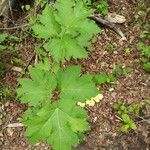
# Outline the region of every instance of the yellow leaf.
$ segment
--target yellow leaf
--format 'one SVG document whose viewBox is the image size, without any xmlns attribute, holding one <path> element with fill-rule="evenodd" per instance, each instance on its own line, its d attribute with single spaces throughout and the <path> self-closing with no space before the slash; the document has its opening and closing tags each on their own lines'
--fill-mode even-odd
<svg viewBox="0 0 150 150">
<path fill-rule="evenodd" d="M 78 102 L 77 105 L 83 108 L 84 106 L 85 108 L 85 103 Z"/>
</svg>

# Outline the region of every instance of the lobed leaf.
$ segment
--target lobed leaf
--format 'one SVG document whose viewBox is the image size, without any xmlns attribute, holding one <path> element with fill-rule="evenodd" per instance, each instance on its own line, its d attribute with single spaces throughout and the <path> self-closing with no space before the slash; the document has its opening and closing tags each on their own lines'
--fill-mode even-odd
<svg viewBox="0 0 150 150">
<path fill-rule="evenodd" d="M 76 146 L 79 142 L 80 140 L 78 136 L 78 132 L 84 132 L 87 130 L 89 130 L 89 126 L 86 120 L 87 119 L 87 115 L 85 111 L 81 108 L 76 106 L 77 107 L 70 107 L 69 109 L 64 104 L 65 102 L 66 105 L 65 100 L 59 100 L 61 101 L 53 104 L 51 104 L 46 106 L 37 111 L 33 116 L 28 119 L 23 120 L 23 123 L 28 126 L 26 132 L 26 136 L 28 136 L 31 143 L 36 143 L 42 140 L 47 140 L 50 145 L 52 145 L 53 149 L 58 150 L 71 150 L 71 146 Z"/>
<path fill-rule="evenodd" d="M 88 99 L 91 99 L 89 98 L 93 97 L 99 93 L 95 85 L 92 81 L 92 79 L 90 75 L 84 75 L 80 76 L 80 67 L 78 66 L 70 66 L 72 67 L 68 67 L 65 71 L 61 70 L 58 75 L 58 81 L 59 85 L 58 85 L 61 91 L 60 96 L 60 97 L 65 99 L 68 98 L 72 98 L 76 101 L 80 101 L 85 102 L 87 98 Z"/>
<path fill-rule="evenodd" d="M 76 58 L 85 58 L 87 57 L 87 53 L 84 48 L 81 47 L 77 42 L 77 40 L 73 39 L 71 36 L 67 35 L 65 36 L 61 39 L 53 39 L 46 44 L 44 46 L 55 59 L 56 62 L 58 62 L 64 59 L 65 59 L 69 60 L 71 57 Z"/>
<path fill-rule="evenodd" d="M 54 36 L 57 36 L 60 31 L 60 27 L 58 23 L 57 23 L 55 19 L 53 10 L 51 6 L 47 5 L 46 6 L 44 10 L 43 9 L 42 15 L 39 15 L 38 18 L 39 23 L 34 24 L 32 27 L 33 31 L 37 36 L 38 38 L 42 38 L 47 39 Z"/>
<path fill-rule="evenodd" d="M 40 69 L 41 66 L 33 68 L 30 68 L 29 72 L 31 76 L 31 79 L 28 79 L 24 78 L 19 80 L 19 82 L 21 86 L 17 91 L 18 96 L 23 103 L 27 103 L 32 106 L 36 106 L 47 101 L 50 101 L 52 91 L 56 88 L 56 81 L 52 73 L 49 73 L 48 71 Z"/>
<path fill-rule="evenodd" d="M 92 13 L 91 9 L 87 9 L 87 7 L 83 1 L 75 0 L 57 0 L 54 6 L 54 7 L 47 5 L 46 6 L 41 15 L 38 15 L 38 21 L 32 28 L 35 34 L 38 38 L 51 39 L 49 42 L 48 40 L 44 46 L 44 47 L 49 53 L 49 54 L 53 56 L 56 62 L 59 62 L 65 59 L 69 60 L 72 58 L 76 59 L 79 58 L 86 58 L 87 56 L 87 52 L 85 48 L 86 48 L 90 45 L 90 41 L 92 37 L 100 31 L 96 24 L 91 20 L 88 18 Z"/>
</svg>

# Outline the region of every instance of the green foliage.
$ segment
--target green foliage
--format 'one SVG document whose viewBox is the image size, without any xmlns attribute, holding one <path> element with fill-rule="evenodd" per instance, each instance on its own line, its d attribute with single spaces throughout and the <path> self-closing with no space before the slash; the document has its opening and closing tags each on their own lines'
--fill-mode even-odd
<svg viewBox="0 0 150 150">
<path fill-rule="evenodd" d="M 124 50 L 124 54 L 125 56 L 129 56 L 131 54 L 132 50 L 129 48 L 125 48 Z"/>
<path fill-rule="evenodd" d="M 27 112 L 24 116 L 23 123 L 28 126 L 27 130 L 26 131 L 26 135 L 28 136 L 31 143 L 36 143 L 43 140 L 49 141 L 47 142 L 51 145 L 52 145 L 53 149 L 58 150 L 70 150 L 72 146 L 77 146 L 75 145 L 79 144 L 80 139 L 78 135 L 78 133 L 82 133 L 88 130 L 89 130 L 89 126 L 86 120 L 87 119 L 87 115 L 85 111 L 79 107 L 75 106 L 75 108 L 69 101 L 69 100 L 62 99 L 58 102 L 56 102 L 52 104 L 48 104 L 42 108 L 33 112 L 30 110 L 28 111 L 32 112 L 32 115 Z M 29 118 L 28 119 L 28 114 L 29 116 Z"/>
<path fill-rule="evenodd" d="M 18 41 L 18 38 L 14 36 L 10 35 L 6 33 L 0 33 L 0 52 L 1 52 L 7 48 L 7 49 L 11 49 L 7 43 L 7 45 L 6 47 L 6 42 L 11 41 L 11 42 L 16 41 Z"/>
<path fill-rule="evenodd" d="M 65 59 L 69 60 L 71 58 L 86 58 L 87 56 L 87 51 L 84 49 L 90 45 L 90 41 L 93 36 L 94 35 L 99 32 L 99 29 L 94 22 L 88 18 L 92 13 L 92 11 L 87 7 L 83 1 L 75 0 L 77 1 L 71 0 L 57 0 L 54 6 L 54 7 L 47 5 L 46 6 L 42 13 L 42 14 L 37 16 L 37 23 L 32 26 L 33 31 L 37 38 L 44 39 L 47 41 L 44 47 L 49 53 L 51 55 L 54 57 L 55 61 L 59 62 Z"/>
<path fill-rule="evenodd" d="M 16 37 L 12 35 L 5 33 L 0 33 L 0 76 L 4 73 L 7 67 L 7 57 L 14 57 L 15 53 L 14 54 L 15 50 L 14 47 L 15 43 L 19 41 L 20 40 Z"/>
<path fill-rule="evenodd" d="M 133 104 L 128 106 L 128 112 L 130 112 L 138 115 L 140 111 L 141 107 L 142 109 L 142 104 L 138 103 L 137 104 Z"/>
<path fill-rule="evenodd" d="M 77 146 L 84 138 L 84 132 L 90 130 L 87 120 L 87 114 L 85 110 L 77 105 L 78 102 L 83 102 L 96 96 L 99 92 L 95 84 L 95 80 L 100 83 L 105 82 L 105 76 L 95 76 L 94 81 L 92 75 L 81 75 L 81 66 L 71 66 L 64 69 L 61 68 L 61 63 L 64 59 L 69 60 L 72 58 L 86 58 L 88 54 L 86 48 L 90 45 L 90 41 L 94 35 L 98 33 L 99 29 L 94 21 L 90 20 L 89 16 L 94 12 L 86 5 L 90 5 L 90 0 L 57 0 L 54 5 L 49 5 L 44 1 L 36 0 L 36 7 L 40 5 L 44 10 L 35 18 L 31 16 L 30 21 L 32 25 L 32 30 L 36 38 L 40 40 L 44 40 L 44 45 L 36 47 L 35 51 L 40 59 L 45 61 L 39 63 L 34 67 L 29 68 L 29 74 L 30 78 L 23 78 L 19 80 L 20 86 L 17 91 L 17 94 L 22 103 L 27 103 L 30 107 L 25 113 L 22 118 L 22 122 L 27 126 L 26 135 L 31 143 L 36 143 L 42 141 L 46 141 L 56 150 L 69 150 L 73 147 Z M 49 54 L 52 61 L 49 61 L 47 53 Z M 110 79 L 107 75 L 107 83 Z M 99 77 L 102 78 L 98 80 Z"/>
<path fill-rule="evenodd" d="M 82 102 L 85 102 L 86 99 L 89 99 L 94 96 L 98 94 L 98 91 L 94 83 L 93 85 L 92 79 L 90 75 L 84 75 L 80 76 L 80 67 L 78 66 L 70 66 L 72 67 L 68 67 L 65 71 L 61 70 L 62 71 L 58 72 L 58 87 L 60 88 L 61 92 L 60 97 L 65 99 L 66 98 L 76 98 L 74 99 Z"/>
<path fill-rule="evenodd" d="M 120 65 L 114 65 L 114 67 L 112 73 L 115 77 L 118 77 L 122 75 L 126 75 L 134 70 L 132 69 L 134 68 L 129 67 L 125 67 Z"/>
<path fill-rule="evenodd" d="M 86 100 L 91 98 L 99 93 L 90 75 L 80 75 L 80 66 L 71 66 L 64 70 L 59 68 L 60 67 L 53 68 L 47 59 L 42 63 L 38 64 L 34 67 L 30 68 L 29 71 L 31 79 L 24 78 L 19 80 L 21 87 L 17 90 L 18 96 L 22 103 L 28 103 L 31 107 L 24 115 L 22 121 L 27 126 L 26 135 L 28 136 L 31 143 L 36 143 L 40 141 L 45 140 L 50 144 L 51 144 L 54 149 L 59 150 L 67 150 L 71 149 L 71 146 L 76 146 L 80 141 L 81 136 L 85 131 L 89 130 L 89 126 L 87 121 L 87 115 L 84 109 L 76 106 L 77 101 L 85 102 Z M 52 99 L 54 90 L 58 90 L 59 92 L 57 103 Z"/>
<path fill-rule="evenodd" d="M 128 114 L 123 114 L 122 113 L 121 118 L 123 122 L 123 126 L 121 127 L 121 131 L 124 132 L 126 132 L 130 129 L 136 130 L 137 128 L 136 124 L 134 122 L 130 117 Z"/>
<path fill-rule="evenodd" d="M 144 56 L 150 58 L 150 46 L 147 45 L 143 43 L 138 43 L 137 47 L 139 51 L 140 50 L 143 54 Z"/>
<path fill-rule="evenodd" d="M 56 88 L 56 79 L 55 79 L 53 74 L 48 72 L 48 71 L 42 68 L 42 69 L 38 66 L 35 68 L 30 68 L 29 71 L 30 74 L 32 79 L 21 79 L 20 78 L 19 83 L 23 86 L 17 90 L 18 94 L 18 98 L 19 96 L 22 103 L 27 103 L 31 106 L 36 106 L 41 104 L 42 103 L 46 103 L 44 102 L 49 101 L 52 95 L 52 91 Z"/>
<path fill-rule="evenodd" d="M 6 69 L 6 63 L 4 61 L 0 60 L 0 76 L 3 74 Z"/>
<path fill-rule="evenodd" d="M 80 101 L 84 101 L 98 94 L 98 91 L 94 84 L 90 75 L 84 75 L 80 76 L 80 67 L 78 66 L 73 66 L 69 67 L 65 70 L 60 69 L 55 76 L 52 72 L 49 72 L 47 67 L 49 64 L 47 65 L 45 61 L 45 65 L 44 63 L 38 64 L 36 67 L 28 69 L 31 76 L 31 79 L 21 79 L 20 78 L 19 83 L 23 86 L 17 90 L 18 94 L 18 95 L 23 103 L 28 103 L 32 106 L 35 106 L 46 102 L 44 101 L 49 101 L 52 96 L 52 92 L 56 87 L 57 84 L 61 92 L 60 97 L 65 99 L 66 98 L 74 99 Z M 57 76 L 57 79 L 54 77 Z"/>
<path fill-rule="evenodd" d="M 1 88 L 3 89 L 0 90 L 0 96 L 2 100 L 2 102 L 5 102 L 9 100 L 13 97 L 13 93 L 12 89 L 8 88 L 10 87 L 5 86 Z"/>
<path fill-rule="evenodd" d="M 0 48 L 1 50 L 5 48 L 5 47 L 2 43 L 6 40 L 7 36 L 7 34 L 0 34 Z"/>
<path fill-rule="evenodd" d="M 145 71 L 146 70 L 148 72 L 150 72 L 150 62 L 146 62 L 148 63 L 144 63 L 143 67 Z"/>
<path fill-rule="evenodd" d="M 104 16 L 108 14 L 108 4 L 107 0 L 99 0 L 99 2 L 97 6 L 97 11 Z"/>
<path fill-rule="evenodd" d="M 47 53 L 43 50 L 44 49 L 36 45 L 35 48 L 35 52 L 40 60 L 44 59 L 47 55 Z"/>
<path fill-rule="evenodd" d="M 113 82 L 116 80 L 115 76 L 112 74 L 107 75 L 106 73 L 101 73 L 99 74 L 93 75 L 93 81 L 97 84 L 101 84 Z"/>
<path fill-rule="evenodd" d="M 23 66 L 24 65 L 24 61 L 22 59 L 15 57 L 12 59 L 13 64 L 20 65 L 18 66 Z"/>
<path fill-rule="evenodd" d="M 37 6 L 42 7 L 49 1 L 46 0 L 35 0 L 35 4 L 36 8 Z"/>
<path fill-rule="evenodd" d="M 115 47 L 111 42 L 106 45 L 106 50 L 109 52 L 114 52 L 115 51 Z"/>
<path fill-rule="evenodd" d="M 140 38 L 146 38 L 150 39 L 150 24 L 148 23 L 144 25 L 143 28 L 144 28 L 140 35 Z"/>
<path fill-rule="evenodd" d="M 150 72 L 150 46 L 147 45 L 143 43 L 138 43 L 137 48 L 139 50 L 142 52 L 142 57 L 141 55 L 140 60 L 143 64 L 143 67 L 145 71 Z"/>
<path fill-rule="evenodd" d="M 115 103 L 113 106 L 114 109 L 117 110 L 117 111 L 120 116 L 122 120 L 123 124 L 121 128 L 122 133 L 123 132 L 126 132 L 130 129 L 136 130 L 137 128 L 136 124 L 135 123 L 131 117 L 130 118 L 130 114 L 134 114 L 138 115 L 140 111 L 141 107 L 142 109 L 142 104 L 138 103 L 136 104 L 132 104 L 127 107 L 121 102 L 117 102 L 119 103 Z"/>
</svg>

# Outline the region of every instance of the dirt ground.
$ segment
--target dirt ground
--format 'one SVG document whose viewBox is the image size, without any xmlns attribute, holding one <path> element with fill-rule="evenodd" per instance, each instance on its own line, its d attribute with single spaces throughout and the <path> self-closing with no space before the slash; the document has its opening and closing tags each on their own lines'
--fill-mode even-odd
<svg viewBox="0 0 150 150">
<path fill-rule="evenodd" d="M 140 38 L 141 33 L 144 29 L 144 25 L 150 21 L 150 17 L 147 10 L 150 9 L 150 5 L 149 0 L 122 0 L 109 0 L 109 12 L 115 12 L 126 17 L 126 22 L 119 26 L 126 37 L 128 41 L 121 41 L 119 36 L 107 27 L 102 27 L 102 33 L 97 36 L 96 41 L 92 46 L 88 59 L 68 62 L 65 64 L 81 64 L 83 72 L 95 73 L 104 72 L 111 73 L 114 64 L 122 65 L 133 68 L 133 71 L 127 75 L 120 75 L 115 84 L 104 84 L 99 87 L 101 90 L 104 96 L 103 100 L 92 107 L 86 107 L 89 115 L 89 122 L 91 127 L 91 131 L 87 132 L 85 138 L 84 142 L 79 145 L 76 150 L 150 150 L 150 122 L 146 121 L 142 121 L 137 117 L 135 121 L 139 128 L 135 131 L 130 131 L 127 133 L 120 133 L 121 121 L 117 118 L 117 113 L 113 110 L 112 106 L 114 102 L 122 101 L 127 104 L 143 102 L 150 99 L 150 75 L 143 70 L 141 63 L 134 61 L 140 56 L 140 52 L 137 50 L 136 46 L 138 42 L 144 41 L 144 43 L 150 44 L 150 40 L 146 39 Z M 34 145 L 29 145 L 27 138 L 24 135 L 25 127 L 20 127 L 10 128 L 6 126 L 12 123 L 18 123 L 22 114 L 26 110 L 27 106 L 21 104 L 15 97 L 11 100 L 1 104 L 1 110 L 2 112 L 0 124 L 2 130 L 0 133 L 0 145 L 2 150 L 50 150 L 50 147 L 45 143 L 41 143 Z M 29 35 L 28 37 L 16 46 L 17 52 L 17 56 L 26 64 L 28 63 L 34 51 L 33 41 Z M 6 72 L 0 80 L 0 84 L 1 88 L 4 84 L 15 90 L 18 84 L 17 81 L 21 74 L 12 70 L 12 66 L 10 63 Z M 150 106 L 142 109 L 140 113 L 140 117 L 150 119 Z M 111 52 L 107 50 L 108 43 L 112 43 L 115 49 Z M 10 33 L 21 36 L 20 31 L 12 30 Z M 125 48 L 129 48 L 131 51 L 129 55 L 125 55 Z"/>
</svg>

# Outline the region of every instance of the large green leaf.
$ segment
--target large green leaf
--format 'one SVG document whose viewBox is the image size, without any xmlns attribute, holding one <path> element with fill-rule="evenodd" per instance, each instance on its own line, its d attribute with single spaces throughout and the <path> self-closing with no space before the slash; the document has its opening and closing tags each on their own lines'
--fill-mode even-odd
<svg viewBox="0 0 150 150">
<path fill-rule="evenodd" d="M 57 62 L 61 61 L 65 59 L 69 60 L 72 58 L 76 59 L 79 58 L 86 58 L 87 56 L 86 48 L 90 45 L 90 41 L 94 35 L 98 33 L 100 31 L 96 24 L 91 20 L 87 17 L 91 16 L 92 12 L 89 8 L 88 10 L 87 7 L 83 1 L 75 0 L 57 0 L 54 6 L 53 7 L 48 5 L 47 4 L 41 15 L 38 15 L 38 21 L 32 28 L 35 34 L 39 38 L 50 39 L 50 41 L 47 41 L 44 47 L 49 53 L 51 55 L 52 55 Z"/>
<path fill-rule="evenodd" d="M 68 98 L 72 98 L 76 100 L 84 102 L 86 99 L 90 99 L 90 98 L 95 96 L 99 93 L 95 85 L 92 81 L 92 77 L 89 75 L 80 75 L 80 67 L 78 66 L 70 66 L 72 67 L 68 67 L 64 72 L 63 70 L 59 72 L 58 76 L 58 80 L 60 91 L 61 89 L 60 97 L 66 99 Z"/>
<path fill-rule="evenodd" d="M 76 146 L 79 142 L 78 132 L 84 132 L 87 130 L 89 130 L 89 126 L 87 120 L 86 122 L 87 117 L 86 113 L 82 108 L 78 107 L 73 107 L 73 105 L 64 100 L 60 100 L 60 102 L 48 105 L 35 112 L 33 116 L 29 118 L 25 116 L 24 115 L 23 122 L 24 124 L 28 126 L 26 132 L 26 136 L 28 136 L 30 142 L 32 143 L 36 143 L 42 140 L 47 140 L 50 145 L 52 145 L 53 149 L 58 150 L 71 150 L 71 146 Z"/>
<path fill-rule="evenodd" d="M 44 69 L 42 70 L 40 67 L 42 66 L 37 66 L 39 67 L 31 68 L 30 68 L 29 72 L 31 76 L 31 79 L 28 79 L 24 78 L 19 80 L 21 87 L 17 89 L 18 96 L 23 103 L 27 103 L 32 106 L 36 106 L 47 101 L 50 101 L 52 91 L 55 89 L 56 85 L 56 81 L 53 75 Z"/>
</svg>

